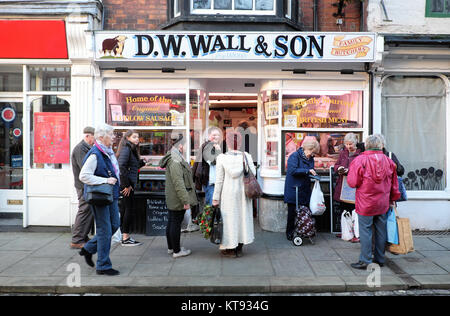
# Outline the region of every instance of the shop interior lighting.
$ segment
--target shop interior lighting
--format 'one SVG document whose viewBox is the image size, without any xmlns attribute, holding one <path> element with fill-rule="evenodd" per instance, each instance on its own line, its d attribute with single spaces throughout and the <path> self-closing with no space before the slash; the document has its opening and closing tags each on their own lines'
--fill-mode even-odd
<svg viewBox="0 0 450 316">
<path fill-rule="evenodd" d="M 351 91 L 339 91 L 319 90 L 300 90 L 302 91 L 296 90 L 284 90 L 282 95 L 302 95 L 300 96 L 309 95 L 324 95 L 328 96 L 332 95 L 335 96 L 339 96 L 349 94 L 351 94 Z"/>
<path fill-rule="evenodd" d="M 257 103 L 257 100 L 211 100 L 209 101 L 210 105 L 212 103 L 216 104 L 225 103 L 237 103 L 235 104 L 244 103 Z"/>
<path fill-rule="evenodd" d="M 258 93 L 209 93 L 209 96 L 255 96 L 256 98 L 257 94 Z"/>
</svg>

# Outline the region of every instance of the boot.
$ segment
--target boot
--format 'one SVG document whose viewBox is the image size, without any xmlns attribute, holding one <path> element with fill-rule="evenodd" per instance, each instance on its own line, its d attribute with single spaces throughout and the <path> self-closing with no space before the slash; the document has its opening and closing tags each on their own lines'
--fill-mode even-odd
<svg viewBox="0 0 450 316">
<path fill-rule="evenodd" d="M 235 253 L 236 257 L 242 257 L 242 255 L 243 243 L 239 243 L 238 245 L 239 246 L 235 248 Z"/>
</svg>

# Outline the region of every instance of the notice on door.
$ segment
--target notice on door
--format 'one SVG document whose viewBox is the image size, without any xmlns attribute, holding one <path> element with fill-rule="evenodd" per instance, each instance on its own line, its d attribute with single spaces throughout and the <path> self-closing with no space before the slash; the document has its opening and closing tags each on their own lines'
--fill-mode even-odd
<svg viewBox="0 0 450 316">
<path fill-rule="evenodd" d="M 70 113 L 66 112 L 38 112 L 34 114 L 34 163 L 70 163 Z"/>
</svg>

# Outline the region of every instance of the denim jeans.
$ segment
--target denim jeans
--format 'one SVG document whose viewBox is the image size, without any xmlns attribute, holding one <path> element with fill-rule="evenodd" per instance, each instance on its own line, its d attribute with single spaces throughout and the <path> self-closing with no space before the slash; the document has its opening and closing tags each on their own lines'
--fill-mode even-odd
<svg viewBox="0 0 450 316">
<path fill-rule="evenodd" d="M 215 185 L 214 184 L 210 184 L 206 186 L 203 186 L 203 190 L 205 193 L 205 205 L 212 205 L 212 200 L 215 187 Z"/>
<path fill-rule="evenodd" d="M 360 261 L 368 264 L 372 263 L 372 253 L 374 256 L 374 260 L 379 263 L 384 264 L 385 262 L 385 247 L 387 239 L 387 213 L 382 215 L 372 216 L 363 216 L 358 214 L 358 219 L 360 238 L 361 253 L 360 254 Z M 373 252 L 373 238 L 372 240 L 373 231 L 372 226 L 374 226 L 374 230 L 375 236 L 374 240 L 375 246 Z"/>
<path fill-rule="evenodd" d="M 96 270 L 107 270 L 112 268 L 112 264 L 109 256 L 111 245 L 111 238 L 120 226 L 118 200 L 114 200 L 112 204 L 105 206 L 91 206 L 94 213 L 96 228 L 96 235 L 84 246 L 85 250 L 92 254 L 98 253 L 97 256 L 97 263 Z"/>
</svg>

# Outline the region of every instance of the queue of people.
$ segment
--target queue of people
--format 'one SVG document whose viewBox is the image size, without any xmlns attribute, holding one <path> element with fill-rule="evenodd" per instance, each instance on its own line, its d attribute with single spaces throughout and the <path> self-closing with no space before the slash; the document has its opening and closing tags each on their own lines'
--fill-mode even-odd
<svg viewBox="0 0 450 316">
<path fill-rule="evenodd" d="M 227 131 L 225 139 L 227 153 L 222 153 L 220 145 L 222 138 L 221 129 L 211 127 L 207 133 L 207 140 L 201 147 L 200 154 L 193 169 L 184 157 L 185 141 L 183 134 L 172 133 L 170 149 L 160 161 L 159 166 L 165 169 L 165 194 L 168 211 L 168 223 L 166 229 L 167 253 L 174 258 L 189 256 L 192 251 L 181 246 L 180 241 L 182 222 L 186 211 L 199 204 L 196 189 L 202 188 L 205 193 L 205 203 L 220 208 L 223 224 L 223 230 L 219 251 L 225 257 L 240 257 L 243 253 L 243 246 L 254 242 L 253 210 L 252 201 L 244 193 L 244 170 L 246 161 L 252 173 L 257 174 L 251 155 L 239 150 L 242 145 L 242 134 L 236 131 Z M 121 246 L 137 246 L 141 244 L 130 236 L 134 206 L 134 192 L 137 183 L 138 171 L 146 162 L 139 155 L 139 133 L 133 129 L 124 133 L 115 154 L 112 148 L 114 138 L 113 127 L 105 124 L 94 129 L 90 127 L 84 129 L 84 138 L 74 150 L 72 157 L 75 182 L 79 199 L 79 210 L 73 231 L 71 247 L 79 249 L 87 264 L 95 268 L 98 275 L 118 275 L 119 271 L 113 269 L 109 255 L 112 235 L 120 228 L 122 235 Z M 384 137 L 380 134 L 368 136 L 362 149 L 355 134 L 349 132 L 344 139 L 344 146 L 335 165 L 338 176 L 334 198 L 343 209 L 355 209 L 358 215 L 361 251 L 358 262 L 351 265 L 355 269 L 364 269 L 373 262 L 383 266 L 386 240 L 386 219 L 388 210 L 399 197 L 397 176 L 403 169 L 397 158 L 386 150 Z M 306 137 L 300 148 L 289 155 L 284 192 L 284 201 L 288 207 L 286 238 L 292 240 L 294 232 L 296 209 L 299 205 L 309 206 L 311 194 L 311 177 L 316 177 L 318 173 L 314 169 L 314 157 L 321 149 L 316 137 Z M 108 183 L 113 186 L 113 203 L 106 205 L 88 205 L 85 198 L 86 186 Z M 340 200 L 340 192 L 345 175 L 349 186 L 356 189 L 354 206 Z M 96 235 L 91 239 L 87 237 L 92 225 L 92 218 L 95 218 Z M 121 194 L 123 199 L 119 210 L 118 199 Z M 91 257 L 97 253 L 96 265 Z"/>
</svg>

